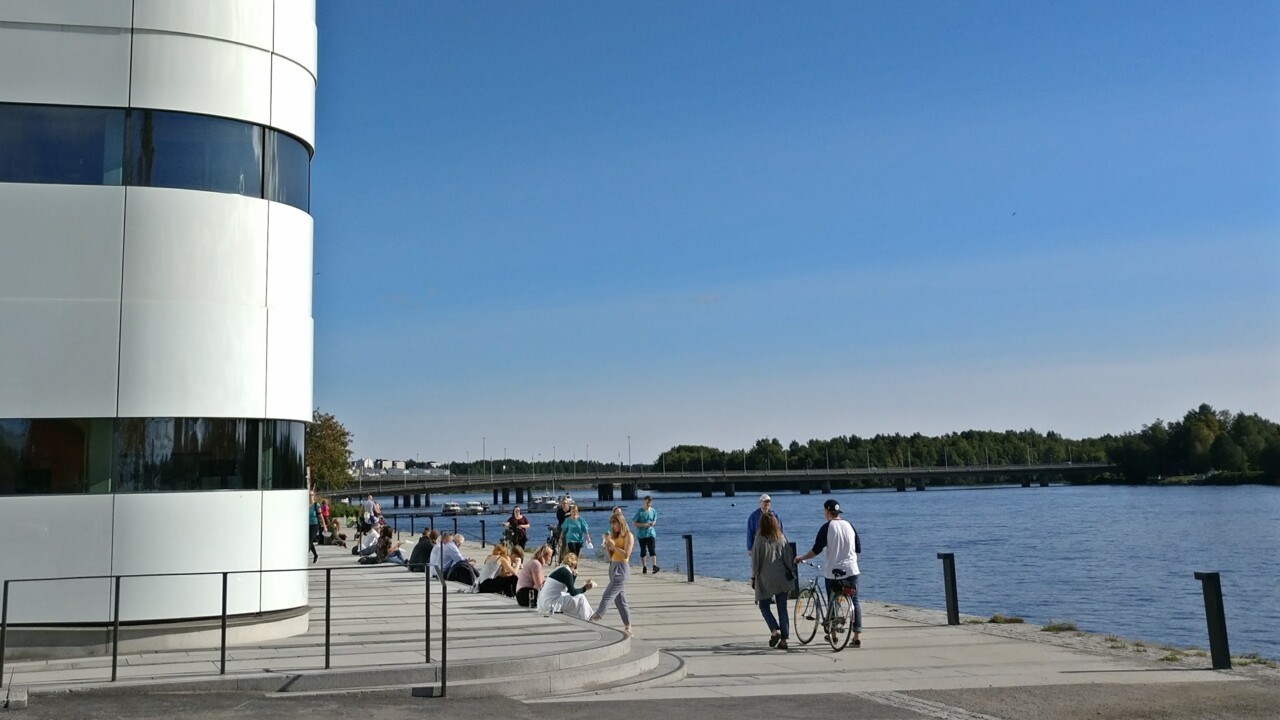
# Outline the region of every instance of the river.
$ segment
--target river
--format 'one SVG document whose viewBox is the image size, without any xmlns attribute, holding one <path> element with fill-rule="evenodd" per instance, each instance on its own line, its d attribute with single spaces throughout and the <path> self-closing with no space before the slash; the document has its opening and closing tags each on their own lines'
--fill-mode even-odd
<svg viewBox="0 0 1280 720">
<path fill-rule="evenodd" d="M 1181 647 L 1208 647 L 1202 593 L 1193 571 L 1220 571 L 1232 653 L 1280 659 L 1280 488 L 1272 486 L 1208 487 L 1065 486 L 936 488 L 923 492 L 870 490 L 833 492 L 862 536 L 860 592 L 870 599 L 940 609 L 945 608 L 939 552 L 955 552 L 961 612 L 983 616 L 998 613 L 1023 617 L 1030 622 L 1071 621 L 1083 630 Z M 745 519 L 757 506 L 758 494 L 705 498 L 695 494 L 654 492 L 654 506 L 659 512 L 659 560 L 664 573 L 686 568 L 683 533 L 694 536 L 695 570 L 700 575 L 746 580 Z M 822 519 L 823 494 L 770 493 L 788 536 L 804 551 L 811 546 Z M 542 539 L 552 515 L 535 515 L 531 538 Z M 478 518 L 459 518 L 459 528 L 478 538 Z M 585 514 L 595 536 L 604 530 L 603 513 Z M 436 495 L 434 501 L 492 498 Z M 629 517 L 641 502 L 625 502 Z M 500 518 L 488 519 L 490 538 Z M 593 490 L 576 493 L 577 498 L 591 499 Z M 379 500 L 391 514 L 390 496 Z"/>
</svg>

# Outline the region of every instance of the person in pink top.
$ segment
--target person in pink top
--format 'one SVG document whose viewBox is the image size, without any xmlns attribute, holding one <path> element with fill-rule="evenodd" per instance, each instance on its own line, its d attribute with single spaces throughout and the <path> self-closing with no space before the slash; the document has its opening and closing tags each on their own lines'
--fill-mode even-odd
<svg viewBox="0 0 1280 720">
<path fill-rule="evenodd" d="M 518 604 L 524 607 L 533 607 L 536 603 L 533 593 L 537 592 L 542 586 L 545 580 L 545 565 L 550 562 L 554 554 L 552 548 L 548 545 L 543 545 L 537 549 L 532 557 L 525 563 L 517 575 L 516 596 Z"/>
</svg>

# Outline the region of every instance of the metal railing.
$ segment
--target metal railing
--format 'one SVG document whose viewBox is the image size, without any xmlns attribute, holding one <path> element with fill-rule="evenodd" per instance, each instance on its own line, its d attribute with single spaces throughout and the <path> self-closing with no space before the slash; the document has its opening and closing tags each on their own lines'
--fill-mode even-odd
<svg viewBox="0 0 1280 720">
<path fill-rule="evenodd" d="M 92 580 L 111 580 L 113 586 L 111 682 L 117 682 L 121 625 L 121 588 L 123 579 L 146 578 L 221 576 L 220 648 L 219 675 L 225 675 L 227 671 L 228 578 L 233 575 L 264 575 L 278 573 L 307 573 L 309 582 L 311 572 L 323 571 L 325 575 L 324 669 L 331 669 L 332 571 L 371 570 L 369 566 L 357 565 L 332 568 L 304 568 L 164 573 L 151 573 L 77 576 L 67 577 L 6 579 L 3 583 L 3 595 L 0 601 L 0 679 L 4 674 L 9 626 L 10 585 L 24 583 L 57 582 Z M 442 578 L 439 681 L 441 698 L 445 693 L 447 670 L 447 586 Z M 424 565 L 424 636 L 425 664 L 431 664 L 431 601 L 432 568 L 438 570 L 438 566 Z M 400 565 L 388 565 L 399 570 Z"/>
</svg>

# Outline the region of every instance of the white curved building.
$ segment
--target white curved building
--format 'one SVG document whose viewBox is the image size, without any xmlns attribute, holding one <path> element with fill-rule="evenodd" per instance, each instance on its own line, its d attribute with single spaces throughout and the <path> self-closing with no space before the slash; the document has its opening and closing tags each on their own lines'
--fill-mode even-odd
<svg viewBox="0 0 1280 720">
<path fill-rule="evenodd" d="M 303 436 L 312 411 L 312 224 L 309 203 L 317 50 L 313 0 L 0 0 L 0 419 L 0 526 L 10 540 L 0 554 L 0 579 L 302 568 L 308 566 Z M 12 584 L 8 622 L 22 624 L 102 623 L 113 617 L 113 593 L 108 579 Z M 120 619 L 137 622 L 218 616 L 221 608 L 221 578 L 214 576 L 127 578 L 121 584 Z M 231 614 L 269 619 L 307 606 L 306 575 L 298 573 L 232 575 L 228 599 Z"/>
</svg>

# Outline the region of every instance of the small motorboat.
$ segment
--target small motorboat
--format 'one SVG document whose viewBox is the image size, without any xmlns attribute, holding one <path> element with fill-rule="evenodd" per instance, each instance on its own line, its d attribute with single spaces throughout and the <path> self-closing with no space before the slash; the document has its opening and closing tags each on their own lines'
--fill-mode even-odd
<svg viewBox="0 0 1280 720">
<path fill-rule="evenodd" d="M 468 501 L 462 509 L 462 514 L 473 515 L 478 515 L 483 514 L 488 511 L 486 504 L 479 501 Z"/>
<path fill-rule="evenodd" d="M 463 514 L 463 509 L 458 503 L 450 501 L 451 502 L 446 502 L 442 505 L 441 514 L 446 515 L 456 515 Z"/>
</svg>

